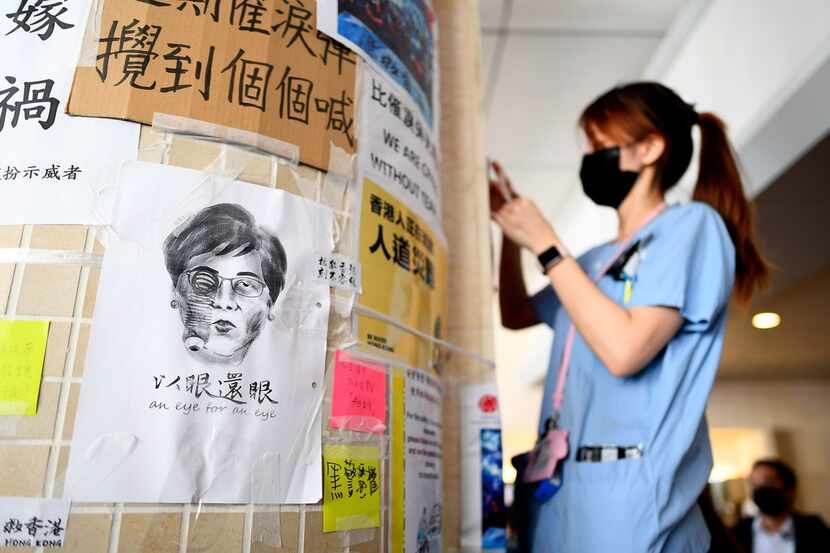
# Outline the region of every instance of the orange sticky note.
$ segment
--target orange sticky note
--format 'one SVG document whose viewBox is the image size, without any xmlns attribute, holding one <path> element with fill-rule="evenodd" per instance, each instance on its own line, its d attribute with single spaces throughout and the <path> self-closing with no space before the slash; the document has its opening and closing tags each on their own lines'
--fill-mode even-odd
<svg viewBox="0 0 830 553">
<path fill-rule="evenodd" d="M 0 415 L 19 415 L 32 416 L 36 415 L 49 325 L 47 321 L 0 320 Z"/>
<path fill-rule="evenodd" d="M 384 366 L 353 358 L 347 351 L 338 350 L 335 355 L 334 380 L 332 402 L 332 411 L 328 427 L 379 434 L 385 432 L 387 403 L 386 392 L 386 371 Z"/>
</svg>

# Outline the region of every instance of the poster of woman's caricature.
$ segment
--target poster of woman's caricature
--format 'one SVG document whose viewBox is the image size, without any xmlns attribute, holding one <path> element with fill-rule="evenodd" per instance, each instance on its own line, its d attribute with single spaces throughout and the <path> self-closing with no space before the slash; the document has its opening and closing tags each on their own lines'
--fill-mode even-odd
<svg viewBox="0 0 830 553">
<path fill-rule="evenodd" d="M 112 232 L 103 266 L 67 480 L 68 494 L 83 501 L 274 503 L 316 502 L 320 497 L 320 441 L 305 438 L 320 433 L 320 410 L 329 305 L 329 286 L 312 278 L 316 258 L 332 253 L 332 214 L 327 208 L 281 191 L 167 166 L 131 162 L 122 169 Z"/>
</svg>

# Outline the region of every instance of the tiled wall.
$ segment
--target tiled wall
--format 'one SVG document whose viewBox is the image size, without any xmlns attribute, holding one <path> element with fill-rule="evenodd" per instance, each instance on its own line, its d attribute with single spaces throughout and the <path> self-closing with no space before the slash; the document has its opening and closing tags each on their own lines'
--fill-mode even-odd
<svg viewBox="0 0 830 553">
<path fill-rule="evenodd" d="M 106 229 L 78 226 L 0 226 L 0 249 L 56 250 L 92 254 L 77 260 L 85 263 L 36 264 L 32 263 L 0 264 L 0 317 L 8 319 L 51 320 L 38 412 L 34 417 L 0 417 L 0 496 L 61 497 L 80 389 L 83 384 L 84 361 L 100 272 L 100 258 Z M 377 529 L 349 535 L 345 533 L 323 534 L 321 506 L 269 506 L 73 504 L 68 527 L 66 553 L 177 553 L 181 552 L 220 553 L 356 552 L 377 553 L 386 550 L 384 531 Z M 210 168 L 241 173 L 239 179 L 282 189 L 322 202 L 335 209 L 343 237 L 337 250 L 349 254 L 347 207 L 350 198 L 343 188 L 312 169 L 284 165 L 276 159 L 206 142 L 159 134 L 145 128 L 142 133 L 140 159 L 199 169 Z M 329 350 L 348 339 L 350 319 L 333 312 L 330 322 Z"/>
</svg>

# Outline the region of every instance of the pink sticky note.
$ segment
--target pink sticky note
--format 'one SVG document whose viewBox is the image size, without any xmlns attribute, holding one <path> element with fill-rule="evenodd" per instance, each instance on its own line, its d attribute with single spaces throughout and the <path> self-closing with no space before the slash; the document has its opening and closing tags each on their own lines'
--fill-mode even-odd
<svg viewBox="0 0 830 553">
<path fill-rule="evenodd" d="M 382 434 L 386 427 L 386 372 L 383 366 L 354 358 L 347 351 L 340 350 L 336 351 L 333 381 L 332 412 L 328 427 L 363 432 Z"/>
</svg>

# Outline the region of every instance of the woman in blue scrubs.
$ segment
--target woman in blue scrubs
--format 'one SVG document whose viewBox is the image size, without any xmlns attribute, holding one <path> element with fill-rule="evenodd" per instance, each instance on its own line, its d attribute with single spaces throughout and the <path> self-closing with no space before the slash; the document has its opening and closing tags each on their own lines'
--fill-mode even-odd
<svg viewBox="0 0 830 553">
<path fill-rule="evenodd" d="M 704 413 L 721 354 L 728 301 L 734 289 L 738 301 L 746 302 L 767 277 L 767 269 L 755 242 L 752 214 L 721 119 L 710 113 L 698 113 L 670 89 L 656 83 L 634 83 L 609 90 L 586 108 L 579 122 L 590 144 L 579 171 L 584 191 L 595 203 L 615 208 L 619 217 L 618 238 L 574 258 L 532 201 L 518 197 L 505 202 L 491 192 L 493 218 L 504 231 L 499 287 L 502 319 L 507 328 L 519 329 L 543 322 L 555 330 L 539 430 L 541 436 L 552 426 L 568 432 L 569 455 L 561 462 L 561 488 L 550 500 L 534 502 L 531 527 L 532 552 L 579 553 L 707 553 L 711 540 L 696 502 L 707 481 L 713 460 Z M 693 126 L 700 128 L 701 142 L 699 173 L 692 203 L 665 205 L 664 195 L 687 170 L 693 153 Z M 537 254 L 551 285 L 530 298 L 525 290 L 519 262 L 520 247 Z M 554 418 L 554 398 L 560 374 L 564 375 L 558 413 Z"/>
</svg>

